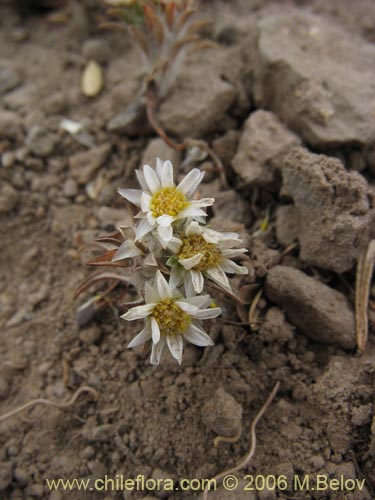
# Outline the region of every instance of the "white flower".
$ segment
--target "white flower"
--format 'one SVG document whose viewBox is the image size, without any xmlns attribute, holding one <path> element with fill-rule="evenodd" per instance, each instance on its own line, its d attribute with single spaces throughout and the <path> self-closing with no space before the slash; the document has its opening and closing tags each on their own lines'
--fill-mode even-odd
<svg viewBox="0 0 375 500">
<path fill-rule="evenodd" d="M 173 178 L 173 165 L 169 160 L 164 162 L 157 158 L 156 170 L 145 164 L 143 169 L 135 172 L 143 191 L 132 189 L 119 189 L 119 194 L 132 203 L 139 207 L 142 211 L 136 216 L 142 220 L 137 227 L 135 241 L 139 240 L 155 228 L 157 228 L 159 238 L 164 248 L 172 238 L 173 231 L 171 226 L 174 222 L 188 218 L 199 220 L 207 215 L 203 208 L 214 204 L 214 199 L 208 198 L 196 200 L 192 198 L 205 173 L 195 168 L 189 172 L 176 188 Z"/>
<path fill-rule="evenodd" d="M 175 257 L 168 261 L 172 264 L 171 275 L 171 285 L 178 286 L 183 280 L 185 287 L 186 295 L 191 296 L 197 293 L 201 293 L 203 289 L 205 276 L 215 282 L 220 286 L 230 291 L 231 289 L 226 273 L 239 274 L 248 274 L 248 269 L 235 263 L 231 259 L 247 252 L 247 248 L 234 248 L 243 242 L 236 233 L 221 233 L 200 225 L 195 221 L 191 221 L 187 226 L 184 234 L 178 246 L 174 237 L 173 244 L 168 247 L 175 253 Z"/>
<path fill-rule="evenodd" d="M 154 288 L 146 282 L 145 293 L 146 304 L 134 307 L 121 317 L 130 321 L 145 318 L 145 328 L 128 344 L 129 349 L 152 339 L 152 349 L 150 361 L 154 366 L 159 364 L 163 348 L 167 345 L 173 357 L 181 364 L 183 349 L 183 339 L 184 339 L 198 346 L 214 345 L 212 339 L 197 325 L 192 321 L 217 317 L 221 312 L 221 308 L 206 308 L 210 301 L 209 295 L 186 298 L 182 298 L 177 295 L 177 292 L 166 280 L 158 270 L 155 277 L 155 283 Z"/>
</svg>

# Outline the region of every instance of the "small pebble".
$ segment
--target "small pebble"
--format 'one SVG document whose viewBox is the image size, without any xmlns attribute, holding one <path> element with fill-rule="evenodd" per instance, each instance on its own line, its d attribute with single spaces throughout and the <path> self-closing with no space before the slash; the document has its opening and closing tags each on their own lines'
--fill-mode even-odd
<svg viewBox="0 0 375 500">
<path fill-rule="evenodd" d="M 67 198 L 74 197 L 78 194 L 78 186 L 75 180 L 73 179 L 67 179 L 64 184 L 63 187 L 64 196 L 69 197 Z"/>
<path fill-rule="evenodd" d="M 98 95 L 101 91 L 103 87 L 104 83 L 104 78 L 102 69 L 96 61 L 90 60 L 86 66 L 83 72 L 81 80 L 81 88 L 82 94 L 88 97 L 94 97 Z"/>
</svg>

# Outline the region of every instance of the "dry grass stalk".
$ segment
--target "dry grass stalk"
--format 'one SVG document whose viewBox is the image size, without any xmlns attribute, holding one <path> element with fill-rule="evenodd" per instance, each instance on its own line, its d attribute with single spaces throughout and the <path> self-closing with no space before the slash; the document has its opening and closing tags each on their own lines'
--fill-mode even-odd
<svg viewBox="0 0 375 500">
<path fill-rule="evenodd" d="M 371 279 L 375 263 L 375 240 L 371 240 L 365 252 L 362 253 L 358 261 L 356 280 L 355 307 L 356 331 L 358 352 L 364 352 L 366 345 L 368 334 L 368 307 Z"/>
</svg>

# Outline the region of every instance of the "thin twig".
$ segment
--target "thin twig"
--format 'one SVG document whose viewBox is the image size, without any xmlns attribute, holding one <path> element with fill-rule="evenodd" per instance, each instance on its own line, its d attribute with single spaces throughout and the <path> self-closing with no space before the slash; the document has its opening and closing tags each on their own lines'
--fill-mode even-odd
<svg viewBox="0 0 375 500">
<path fill-rule="evenodd" d="M 186 149 L 186 145 L 182 143 L 178 143 L 171 139 L 161 127 L 158 123 L 155 116 L 155 111 L 157 102 L 156 98 L 154 85 L 153 82 L 149 82 L 146 93 L 146 111 L 148 120 L 151 126 L 154 130 L 164 141 L 168 146 L 177 151 L 182 151 Z"/>
<path fill-rule="evenodd" d="M 75 392 L 71 399 L 65 403 L 61 403 L 55 402 L 45 399 L 38 399 L 32 400 L 27 403 L 0 416 L 0 423 L 11 417 L 16 415 L 25 410 L 38 404 L 50 406 L 57 408 L 64 409 L 69 407 L 73 405 L 81 393 L 86 392 L 91 393 L 95 399 L 98 399 L 99 395 L 97 391 L 93 388 L 88 386 L 83 386 Z"/>
<path fill-rule="evenodd" d="M 364 352 L 366 345 L 368 334 L 368 307 L 371 279 L 375 263 L 375 240 L 371 240 L 365 252 L 362 253 L 358 261 L 356 279 L 355 304 L 356 333 L 358 352 Z"/>
<path fill-rule="evenodd" d="M 203 499 L 207 500 L 208 490 L 208 486 L 211 481 L 216 482 L 221 481 L 226 475 L 235 473 L 249 465 L 249 463 L 253 457 L 256 449 L 256 426 L 259 421 L 262 417 L 276 395 L 281 383 L 277 382 L 268 398 L 254 419 L 251 425 L 251 429 L 250 433 L 251 439 L 251 443 L 249 451 L 247 455 L 234 467 L 230 469 L 223 471 L 207 482 L 205 489 L 203 492 Z"/>
</svg>

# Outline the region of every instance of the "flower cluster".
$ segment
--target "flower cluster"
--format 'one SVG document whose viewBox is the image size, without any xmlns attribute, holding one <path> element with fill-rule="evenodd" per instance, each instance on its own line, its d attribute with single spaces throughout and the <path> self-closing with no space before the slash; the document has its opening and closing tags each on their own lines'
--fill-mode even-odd
<svg viewBox="0 0 375 500">
<path fill-rule="evenodd" d="M 213 345 L 212 340 L 200 326 L 199 321 L 216 317 L 221 313 L 221 309 L 215 305 L 208 294 L 201 295 L 206 280 L 210 280 L 225 291 L 231 291 L 227 274 L 247 274 L 247 268 L 236 264 L 232 259 L 241 256 L 247 249 L 239 247 L 242 243 L 237 233 L 224 233 L 213 230 L 205 222 L 207 215 L 205 208 L 215 203 L 213 198 L 195 199 L 195 193 L 204 175 L 198 168 L 192 169 L 177 186 L 174 181 L 173 167 L 171 162 L 157 159 L 156 170 L 147 165 L 136 173 L 141 189 L 119 189 L 119 194 L 138 208 L 139 212 L 134 217 L 137 222 L 134 228 L 122 228 L 123 239 L 117 246 L 116 251 L 112 251 L 111 258 L 113 264 L 129 259 L 140 258 L 143 262 L 140 269 L 151 269 L 143 285 L 145 303 L 131 308 L 122 318 L 129 321 L 144 319 L 145 323 L 144 328 L 130 343 L 127 347 L 134 347 L 149 341 L 152 343 L 151 364 L 159 364 L 163 350 L 166 344 L 172 356 L 181 364 L 183 349 L 183 339 L 199 346 Z M 165 278 L 164 274 L 169 274 L 169 281 Z"/>
</svg>

